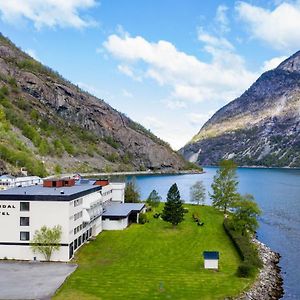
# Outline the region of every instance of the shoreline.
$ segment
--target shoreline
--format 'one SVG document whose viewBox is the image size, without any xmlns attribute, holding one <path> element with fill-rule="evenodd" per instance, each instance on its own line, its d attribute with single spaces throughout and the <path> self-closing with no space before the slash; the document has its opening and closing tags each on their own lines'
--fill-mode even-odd
<svg viewBox="0 0 300 300">
<path fill-rule="evenodd" d="M 284 294 L 283 283 L 281 272 L 281 268 L 278 266 L 280 258 L 280 254 L 273 251 L 266 245 L 255 238 L 251 241 L 257 246 L 258 252 L 263 264 L 263 266 L 260 270 L 256 280 L 249 290 L 245 291 L 234 300 L 255 300 L 259 299 L 270 300 L 277 300 L 282 298 Z"/>
<path fill-rule="evenodd" d="M 274 167 L 258 166 L 239 166 L 236 168 L 247 169 L 269 169 L 290 170 L 300 170 L 300 167 L 287 167 L 289 166 L 281 167 Z M 202 168 L 217 168 L 220 166 L 216 165 L 201 165 Z"/>
<path fill-rule="evenodd" d="M 205 171 L 195 170 L 180 170 L 178 171 L 139 171 L 119 172 L 114 172 L 106 173 L 102 172 L 96 173 L 98 172 L 82 173 L 79 175 L 82 177 L 97 177 L 118 176 L 130 176 L 151 175 L 175 175 L 196 174 L 201 174 L 205 173 Z M 58 176 L 62 177 L 70 177 L 74 176 L 76 173 L 77 172 L 71 173 L 61 174 Z M 57 177 L 57 175 L 51 175 L 43 179 L 49 179 Z"/>
</svg>

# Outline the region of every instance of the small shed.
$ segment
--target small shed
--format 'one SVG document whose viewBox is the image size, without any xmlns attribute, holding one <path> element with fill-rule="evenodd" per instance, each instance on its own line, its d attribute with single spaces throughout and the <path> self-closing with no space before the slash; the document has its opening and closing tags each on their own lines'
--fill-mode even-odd
<svg viewBox="0 0 300 300">
<path fill-rule="evenodd" d="M 207 269 L 218 269 L 219 257 L 219 252 L 217 251 L 205 251 L 203 252 L 204 262 L 204 268 Z"/>
</svg>

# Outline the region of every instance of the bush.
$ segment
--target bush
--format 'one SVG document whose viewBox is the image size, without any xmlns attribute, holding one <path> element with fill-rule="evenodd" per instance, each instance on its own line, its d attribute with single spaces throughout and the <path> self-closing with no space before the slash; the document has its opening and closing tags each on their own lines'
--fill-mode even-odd
<svg viewBox="0 0 300 300">
<path fill-rule="evenodd" d="M 185 214 L 189 212 L 188 208 L 184 208 L 183 211 Z"/>
<path fill-rule="evenodd" d="M 148 217 L 146 213 L 140 213 L 139 216 L 139 222 L 140 224 L 144 224 L 148 222 L 149 222 Z"/>
<path fill-rule="evenodd" d="M 246 262 L 242 262 L 239 266 L 237 271 L 237 275 L 238 277 L 247 278 L 251 276 L 252 276 L 255 271 L 255 268 L 250 264 Z"/>
<path fill-rule="evenodd" d="M 152 216 L 155 218 L 159 218 L 161 214 L 160 213 L 156 213 Z"/>
<path fill-rule="evenodd" d="M 250 238 L 251 237 L 243 235 L 239 232 L 234 230 L 233 226 L 230 221 L 229 219 L 225 219 L 223 223 L 223 224 L 225 231 L 228 235 L 232 241 L 243 261 L 241 265 L 241 270 L 238 270 L 238 274 L 249 274 L 246 276 L 251 276 L 255 269 L 261 267 L 262 263 L 258 255 L 258 252 L 254 245 L 251 243 Z M 246 269 L 245 265 L 251 266 L 251 270 L 247 271 L 244 270 Z"/>
</svg>

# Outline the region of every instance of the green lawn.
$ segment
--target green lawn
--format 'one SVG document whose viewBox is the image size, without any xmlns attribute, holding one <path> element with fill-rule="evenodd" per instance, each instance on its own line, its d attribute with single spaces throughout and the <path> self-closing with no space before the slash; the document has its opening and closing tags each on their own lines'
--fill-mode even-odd
<svg viewBox="0 0 300 300">
<path fill-rule="evenodd" d="M 240 261 L 238 254 L 224 231 L 222 224 L 223 218 L 222 214 L 211 207 L 203 206 L 199 207 L 201 218 L 205 225 L 201 228 L 192 219 L 192 212 L 196 206 L 188 206 L 190 212 L 185 215 L 185 221 L 174 230 L 169 223 L 150 217 L 150 222 L 144 225 L 134 224 L 122 231 L 107 231 L 100 234 L 97 239 L 82 247 L 77 254 L 75 259 L 79 266 L 77 270 L 72 274 L 53 298 L 66 300 L 77 299 L 152 299 L 221 299 L 238 294 L 252 283 L 253 279 L 244 279 L 236 277 L 235 273 Z M 220 251 L 220 271 L 204 270 L 202 254 L 203 250 L 215 250 Z"/>
</svg>

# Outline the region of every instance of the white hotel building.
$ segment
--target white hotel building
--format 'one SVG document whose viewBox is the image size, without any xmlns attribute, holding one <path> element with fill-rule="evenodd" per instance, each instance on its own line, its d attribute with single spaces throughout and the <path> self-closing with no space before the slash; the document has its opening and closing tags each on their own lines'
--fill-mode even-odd
<svg viewBox="0 0 300 300">
<path fill-rule="evenodd" d="M 81 180 L 75 183 L 75 179 L 62 179 L 58 180 L 44 180 L 43 185 L 37 185 L 22 187 L 11 188 L 0 192 L 0 259 L 35 260 L 45 260 L 41 254 L 33 252 L 30 246 L 30 242 L 34 235 L 35 231 L 45 225 L 51 228 L 59 224 L 62 228 L 61 246 L 59 251 L 54 252 L 51 260 L 56 261 L 69 261 L 73 256 L 75 251 L 83 244 L 92 237 L 96 236 L 103 230 L 120 230 L 126 228 L 130 222 L 138 222 L 138 217 L 140 212 L 144 212 L 145 208 L 144 204 L 140 204 L 124 203 L 124 197 L 125 183 L 111 183 L 106 180 Z"/>
</svg>

